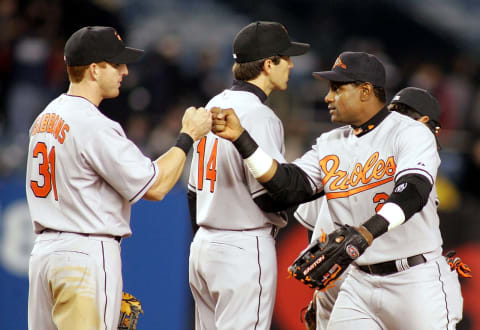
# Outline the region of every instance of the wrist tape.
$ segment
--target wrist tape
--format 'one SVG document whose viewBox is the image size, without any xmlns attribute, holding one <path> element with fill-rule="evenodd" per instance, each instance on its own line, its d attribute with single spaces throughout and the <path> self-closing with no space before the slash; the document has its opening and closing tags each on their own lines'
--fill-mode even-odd
<svg viewBox="0 0 480 330">
<path fill-rule="evenodd" d="M 245 159 L 249 157 L 257 150 L 258 146 L 258 145 L 249 134 L 245 129 L 240 136 L 234 141 L 233 142 L 234 145 L 239 152 L 243 159 Z"/>
<path fill-rule="evenodd" d="M 259 178 L 269 170 L 272 164 L 273 159 L 262 150 L 249 134 L 245 129 L 236 141 L 232 142 L 244 160 L 247 167 L 252 174 L 255 178 Z"/>
<path fill-rule="evenodd" d="M 387 220 L 389 224 L 388 226 L 388 230 L 390 230 L 405 222 L 405 215 L 401 207 L 396 204 L 391 202 L 386 202 L 383 206 L 377 213 L 377 214 L 382 216 Z"/>
<path fill-rule="evenodd" d="M 257 149 L 251 156 L 244 160 L 247 167 L 254 177 L 258 178 L 264 175 L 271 168 L 273 161 L 272 157 L 266 154 L 261 148 L 257 148 Z"/>
<path fill-rule="evenodd" d="M 194 141 L 191 136 L 186 133 L 180 133 L 177 138 L 176 142 L 174 146 L 175 146 L 183 150 L 185 153 L 187 155 L 192 146 L 194 142 Z"/>
</svg>

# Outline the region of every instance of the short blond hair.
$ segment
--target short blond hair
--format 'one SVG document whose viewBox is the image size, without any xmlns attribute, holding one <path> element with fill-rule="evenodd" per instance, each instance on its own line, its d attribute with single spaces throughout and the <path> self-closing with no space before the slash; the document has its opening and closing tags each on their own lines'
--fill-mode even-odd
<svg viewBox="0 0 480 330">
<path fill-rule="evenodd" d="M 70 83 L 78 83 L 82 81 L 85 75 L 85 73 L 90 65 L 89 63 L 89 65 L 77 66 L 71 66 L 67 65 L 67 72 L 69 79 Z M 100 67 L 105 68 L 107 64 L 106 62 L 101 62 L 97 63 Z"/>
</svg>

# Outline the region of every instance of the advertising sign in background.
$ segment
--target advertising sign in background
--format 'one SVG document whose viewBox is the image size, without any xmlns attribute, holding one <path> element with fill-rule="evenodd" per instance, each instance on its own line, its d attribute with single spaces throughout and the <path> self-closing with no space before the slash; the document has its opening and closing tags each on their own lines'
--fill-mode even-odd
<svg viewBox="0 0 480 330">
<path fill-rule="evenodd" d="M 162 202 L 151 202 L 142 200 L 133 206 L 131 222 L 134 235 L 122 241 L 122 264 L 124 284 L 124 291 L 132 294 L 140 300 L 145 314 L 141 316 L 138 329 L 153 329 L 178 330 L 191 329 L 192 301 L 188 284 L 188 250 L 192 235 L 185 191 L 182 186 L 176 186 Z M 25 196 L 25 185 L 22 177 L 0 181 L 0 291 L 2 295 L 0 302 L 0 310 L 4 311 L 0 329 L 17 330 L 27 329 L 28 273 L 28 260 L 35 236 L 33 231 Z"/>
</svg>

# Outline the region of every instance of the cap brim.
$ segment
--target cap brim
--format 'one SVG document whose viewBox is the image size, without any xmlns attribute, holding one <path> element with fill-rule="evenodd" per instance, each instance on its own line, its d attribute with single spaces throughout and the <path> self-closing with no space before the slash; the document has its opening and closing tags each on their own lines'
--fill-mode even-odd
<svg viewBox="0 0 480 330">
<path fill-rule="evenodd" d="M 305 54 L 310 48 L 310 44 L 305 43 L 291 42 L 289 47 L 280 53 L 279 55 L 284 56 L 296 56 Z"/>
<path fill-rule="evenodd" d="M 144 53 L 144 51 L 139 49 L 129 47 L 125 47 L 122 52 L 121 52 L 117 55 L 114 57 L 107 60 L 109 62 L 115 64 L 128 64 L 137 61 Z"/>
<path fill-rule="evenodd" d="M 312 74 L 314 78 L 321 79 L 325 79 L 330 81 L 341 82 L 352 82 L 356 80 L 352 78 L 335 71 L 323 71 L 321 72 L 313 72 Z"/>
</svg>

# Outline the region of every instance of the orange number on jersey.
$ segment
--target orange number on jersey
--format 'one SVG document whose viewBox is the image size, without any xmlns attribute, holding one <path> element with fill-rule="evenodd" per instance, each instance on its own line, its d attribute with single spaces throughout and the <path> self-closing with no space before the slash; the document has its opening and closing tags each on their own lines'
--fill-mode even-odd
<svg viewBox="0 0 480 330">
<path fill-rule="evenodd" d="M 378 212 L 382 208 L 389 196 L 388 194 L 384 193 L 378 193 L 374 196 L 373 201 L 374 203 L 378 203 L 376 207 L 375 206 L 375 211 Z"/>
<path fill-rule="evenodd" d="M 217 152 L 218 138 L 216 138 L 213 146 L 212 151 L 207 164 L 206 173 L 206 179 L 210 181 L 210 192 L 214 193 L 214 188 L 216 180 L 216 162 Z M 198 190 L 203 190 L 204 168 L 205 149 L 206 143 L 206 137 L 203 137 L 200 141 L 197 148 L 197 153 L 199 154 L 198 171 L 198 182 L 197 186 Z"/>
<path fill-rule="evenodd" d="M 38 142 L 35 146 L 33 150 L 33 157 L 36 158 L 40 155 L 42 156 L 42 163 L 39 164 L 39 173 L 43 178 L 44 183 L 41 187 L 37 181 L 31 180 L 30 185 L 33 192 L 36 197 L 40 197 L 44 198 L 48 196 L 53 187 L 55 199 L 58 201 L 58 197 L 56 185 L 55 172 L 55 146 L 51 149 L 47 157 L 47 146 L 42 142 Z"/>
<path fill-rule="evenodd" d="M 198 169 L 198 181 L 197 188 L 200 190 L 204 189 L 203 188 L 203 177 L 204 163 L 205 149 L 206 141 L 206 137 L 203 137 L 200 141 L 197 148 L 197 153 L 199 154 Z"/>
<path fill-rule="evenodd" d="M 207 168 L 206 179 L 210 180 L 210 192 L 214 193 L 214 187 L 216 180 L 216 162 L 217 152 L 218 138 L 216 138 L 212 150 L 207 166 Z"/>
</svg>

